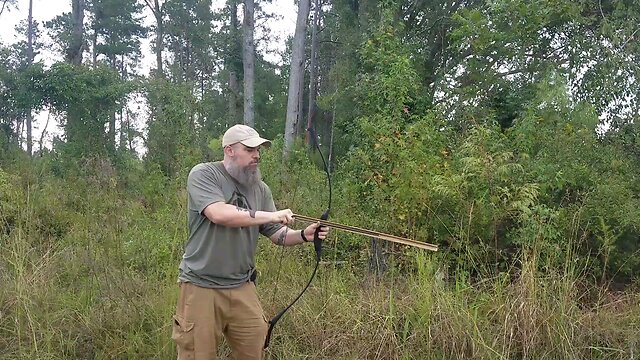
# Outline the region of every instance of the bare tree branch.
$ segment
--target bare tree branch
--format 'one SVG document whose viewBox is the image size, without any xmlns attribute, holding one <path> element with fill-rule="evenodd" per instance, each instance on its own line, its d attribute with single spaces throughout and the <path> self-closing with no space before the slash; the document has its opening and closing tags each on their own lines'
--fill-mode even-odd
<svg viewBox="0 0 640 360">
<path fill-rule="evenodd" d="M 14 0 L 3 0 L 2 3 L 2 8 L 0 10 L 0 14 L 1 16 L 4 11 L 7 4 L 7 3 L 12 4 L 14 3 Z"/>
</svg>

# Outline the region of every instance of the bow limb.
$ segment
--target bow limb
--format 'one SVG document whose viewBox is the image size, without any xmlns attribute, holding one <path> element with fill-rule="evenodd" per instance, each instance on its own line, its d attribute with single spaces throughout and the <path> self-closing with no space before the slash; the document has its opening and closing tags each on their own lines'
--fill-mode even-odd
<svg viewBox="0 0 640 360">
<path fill-rule="evenodd" d="M 327 182 L 329 193 L 328 201 L 328 205 L 326 209 L 321 216 L 320 219 L 324 221 L 328 220 L 329 215 L 332 203 L 332 187 L 331 178 L 329 170 L 328 165 L 321 150 L 317 139 L 317 135 L 313 127 L 307 129 L 311 135 L 311 140 L 314 144 L 321 157 L 326 175 L 327 175 Z M 318 263 L 321 260 L 322 248 L 322 241 L 319 237 L 320 227 L 315 229 L 314 238 L 314 247 L 316 254 L 316 259 Z"/>
<path fill-rule="evenodd" d="M 305 287 L 291 303 L 269 321 L 269 325 L 263 349 L 268 349 L 272 333 L 275 326 L 282 317 L 302 296 L 306 292 L 316 275 L 322 255 L 322 239 L 319 238 L 320 226 L 315 230 L 313 242 L 316 258 L 316 262 L 312 274 Z M 328 205 L 326 209 L 321 216 L 320 219 L 324 221 L 328 220 L 332 201 L 332 193 L 331 178 L 327 163 L 317 141 L 317 135 L 313 127 L 309 127 L 307 130 L 310 134 L 310 139 L 313 143 L 320 154 L 327 177 L 327 181 L 329 190 Z"/>
</svg>

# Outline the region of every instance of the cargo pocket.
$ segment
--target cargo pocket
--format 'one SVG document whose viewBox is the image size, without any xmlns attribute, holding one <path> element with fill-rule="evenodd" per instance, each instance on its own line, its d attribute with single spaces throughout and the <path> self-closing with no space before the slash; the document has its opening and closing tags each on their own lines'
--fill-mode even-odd
<svg viewBox="0 0 640 360">
<path fill-rule="evenodd" d="M 194 359 L 194 334 L 193 330 L 194 326 L 194 322 L 189 322 L 179 315 L 173 315 L 172 334 L 172 340 L 176 343 L 178 352 L 178 360 Z"/>
</svg>

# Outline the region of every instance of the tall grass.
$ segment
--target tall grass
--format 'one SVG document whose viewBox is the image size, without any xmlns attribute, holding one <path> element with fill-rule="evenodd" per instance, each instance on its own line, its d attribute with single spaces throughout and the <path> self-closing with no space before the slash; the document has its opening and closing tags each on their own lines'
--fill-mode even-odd
<svg viewBox="0 0 640 360">
<path fill-rule="evenodd" d="M 325 245 L 328 254 L 311 289 L 277 326 L 268 354 L 273 359 L 638 359 L 640 331 L 640 294 L 631 291 L 616 293 L 602 290 L 569 259 L 557 270 L 541 272 L 540 258 L 532 248 L 519 258 L 516 271 L 471 277 L 463 272 L 450 272 L 442 255 L 401 248 L 396 249 L 410 271 L 392 272 L 385 277 L 370 277 L 360 262 L 342 261 L 335 248 L 348 236 L 335 231 Z M 36 180 L 4 175 L 0 188 L 0 359 L 173 359 L 176 355 L 170 336 L 170 320 L 177 298 L 176 273 L 185 237 L 184 193 L 181 182 L 167 184 L 161 202 L 150 207 L 134 196 L 128 196 L 107 179 L 91 185 L 84 180 L 64 181 L 48 178 Z M 258 289 L 266 312 L 271 316 L 288 304 L 306 282 L 314 264 L 311 247 L 280 250 L 263 239 L 260 244 Z M 287 206 L 312 214 L 322 209 L 322 200 L 306 181 L 319 181 L 320 175 L 312 179 L 290 178 L 299 183 L 299 190 L 286 192 L 286 183 L 274 183 L 274 190 Z M 275 169 L 265 168 L 266 177 Z M 220 353 L 229 354 L 223 346 Z"/>
</svg>

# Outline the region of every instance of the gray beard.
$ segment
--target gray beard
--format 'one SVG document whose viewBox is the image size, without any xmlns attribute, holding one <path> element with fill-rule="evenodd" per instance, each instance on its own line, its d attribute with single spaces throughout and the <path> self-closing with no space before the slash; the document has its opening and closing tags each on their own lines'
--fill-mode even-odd
<svg viewBox="0 0 640 360">
<path fill-rule="evenodd" d="M 241 168 L 232 161 L 228 165 L 227 170 L 232 177 L 241 184 L 245 186 L 253 186 L 258 184 L 262 180 L 261 173 L 259 168 L 253 169 L 247 167 Z"/>
</svg>

